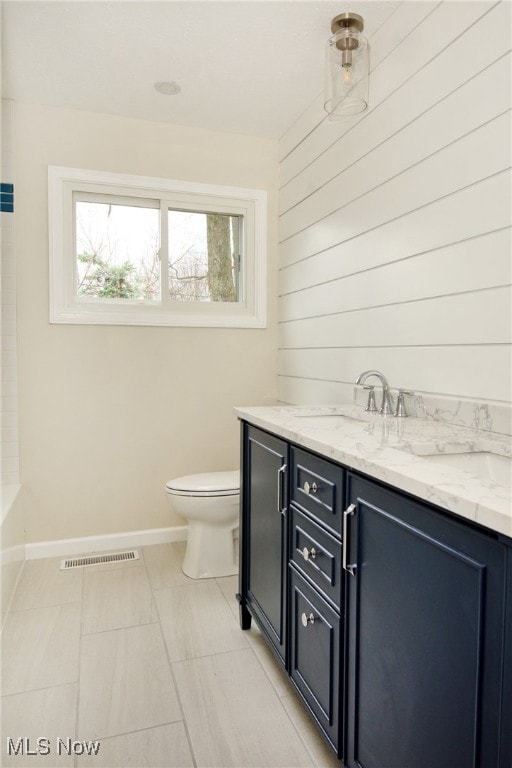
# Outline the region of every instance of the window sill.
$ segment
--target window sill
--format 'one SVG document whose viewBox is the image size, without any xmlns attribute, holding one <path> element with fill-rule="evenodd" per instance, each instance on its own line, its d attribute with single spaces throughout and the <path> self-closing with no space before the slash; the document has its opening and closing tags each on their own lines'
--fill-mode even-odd
<svg viewBox="0 0 512 768">
<path fill-rule="evenodd" d="M 72 308 L 59 310 L 53 309 L 50 315 L 50 324 L 77 324 L 182 327 L 246 328 L 266 328 L 266 322 L 264 313 L 254 313 L 241 306 L 238 310 L 229 305 L 218 304 L 203 306 L 200 312 L 189 306 L 184 306 L 181 311 L 165 310 L 160 307 L 137 307 L 136 312 L 131 308 L 112 307 L 92 310 L 77 306 Z"/>
</svg>

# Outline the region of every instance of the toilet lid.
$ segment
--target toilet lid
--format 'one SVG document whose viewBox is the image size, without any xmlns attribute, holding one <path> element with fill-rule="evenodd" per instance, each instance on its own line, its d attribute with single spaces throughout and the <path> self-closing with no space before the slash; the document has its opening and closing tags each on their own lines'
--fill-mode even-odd
<svg viewBox="0 0 512 768">
<path fill-rule="evenodd" d="M 239 493 L 240 483 L 240 474 L 238 469 L 234 471 L 204 473 L 188 475 L 169 480 L 166 484 L 167 491 L 181 495 L 207 495 L 211 496 L 234 495 Z"/>
</svg>

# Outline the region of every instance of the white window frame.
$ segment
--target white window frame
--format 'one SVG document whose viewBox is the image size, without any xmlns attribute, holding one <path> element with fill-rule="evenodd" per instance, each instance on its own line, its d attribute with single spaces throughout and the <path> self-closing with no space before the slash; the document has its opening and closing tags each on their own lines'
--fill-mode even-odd
<svg viewBox="0 0 512 768">
<path fill-rule="evenodd" d="M 50 323 L 205 327 L 266 328 L 266 278 L 267 194 L 262 190 L 233 187 L 54 166 L 49 166 L 48 173 L 50 300 Z M 117 299 L 112 302 L 76 295 L 76 249 L 74 237 L 73 193 L 104 194 L 128 198 L 144 198 L 161 201 L 162 210 L 178 208 L 236 214 L 243 216 L 243 264 L 240 301 L 235 302 L 168 301 L 162 302 L 148 302 L 125 299 Z M 162 226 L 162 235 L 166 238 L 166 226 Z"/>
</svg>

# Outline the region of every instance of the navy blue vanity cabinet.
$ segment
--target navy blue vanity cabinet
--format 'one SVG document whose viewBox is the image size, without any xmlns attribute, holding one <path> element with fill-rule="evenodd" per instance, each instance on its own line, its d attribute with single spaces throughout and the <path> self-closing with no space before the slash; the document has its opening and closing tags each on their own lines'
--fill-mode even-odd
<svg viewBox="0 0 512 768">
<path fill-rule="evenodd" d="M 244 423 L 242 427 L 242 451 L 240 541 L 240 590 L 239 595 L 241 627 L 247 629 L 253 616 L 283 664 L 286 665 L 287 623 L 286 617 L 287 597 L 287 515 L 288 493 L 287 475 L 288 459 L 288 444 L 277 437 Z"/>
<path fill-rule="evenodd" d="M 288 672 L 290 679 L 344 768 L 512 768 L 512 540 L 471 523 L 248 424 L 242 423 L 240 610 L 242 628 L 248 628 L 253 616 Z"/>
<path fill-rule="evenodd" d="M 340 747 L 340 708 L 343 610 L 342 587 L 343 581 L 341 532 L 342 528 L 345 472 L 340 466 L 292 445 L 290 451 L 290 492 L 289 525 L 290 532 L 289 567 L 290 671 L 291 680 L 336 753 Z"/>
<path fill-rule="evenodd" d="M 345 763 L 350 768 L 510 768 L 511 702 L 511 643 L 510 624 L 506 627 L 506 601 L 510 602 L 511 577 L 507 586 L 507 557 L 511 563 L 510 549 L 499 536 L 457 520 L 421 502 L 349 472 L 347 481 L 346 604 Z"/>
</svg>

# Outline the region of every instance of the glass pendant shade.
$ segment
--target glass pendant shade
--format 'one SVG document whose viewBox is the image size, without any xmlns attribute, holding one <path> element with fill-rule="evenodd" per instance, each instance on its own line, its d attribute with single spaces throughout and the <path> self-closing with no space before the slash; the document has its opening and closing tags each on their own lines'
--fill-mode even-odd
<svg viewBox="0 0 512 768">
<path fill-rule="evenodd" d="M 369 47 L 367 39 L 361 34 L 363 27 L 363 20 L 359 15 L 346 13 L 336 17 L 333 21 L 331 28 L 334 33 L 327 43 L 324 101 L 324 108 L 329 114 L 332 119 L 341 119 L 355 116 L 368 108 L 369 82 Z"/>
</svg>

